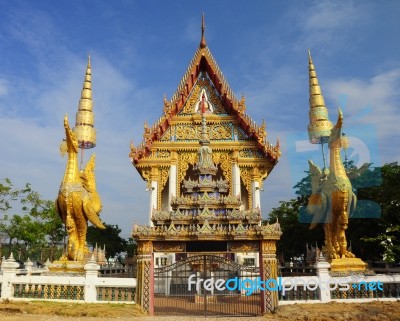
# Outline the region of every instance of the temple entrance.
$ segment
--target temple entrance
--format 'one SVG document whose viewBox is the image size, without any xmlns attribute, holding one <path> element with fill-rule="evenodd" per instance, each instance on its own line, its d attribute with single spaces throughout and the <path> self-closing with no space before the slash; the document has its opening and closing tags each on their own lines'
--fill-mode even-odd
<svg viewBox="0 0 400 321">
<path fill-rule="evenodd" d="M 257 280 L 260 275 L 259 268 L 255 266 L 253 261 L 249 260 L 239 264 L 233 261 L 233 253 L 224 252 L 202 253 L 185 252 L 176 254 L 176 262 L 171 264 L 167 258 L 156 257 L 154 273 L 154 314 L 159 315 L 191 315 L 214 316 L 246 316 L 262 314 L 262 296 L 259 290 L 253 291 L 252 284 L 256 284 Z"/>
</svg>

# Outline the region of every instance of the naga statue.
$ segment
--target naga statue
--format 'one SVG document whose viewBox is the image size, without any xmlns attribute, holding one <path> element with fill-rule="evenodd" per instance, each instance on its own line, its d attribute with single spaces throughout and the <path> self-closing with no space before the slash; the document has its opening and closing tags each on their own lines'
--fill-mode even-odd
<svg viewBox="0 0 400 321">
<path fill-rule="evenodd" d="M 66 227 L 68 235 L 68 247 L 67 251 L 69 260 L 80 261 L 84 260 L 89 251 L 86 245 L 87 224 L 88 220 L 95 226 L 101 229 L 105 229 L 105 227 L 99 218 L 99 214 L 102 208 L 101 200 L 96 188 L 96 184 L 94 172 L 95 162 L 94 153 L 83 171 L 80 171 L 78 167 L 78 149 L 79 145 L 75 133 L 70 129 L 67 116 L 64 117 L 64 125 L 66 136 L 66 148 L 68 155 L 68 160 L 64 176 L 61 184 L 56 202 L 56 209 Z"/>
<path fill-rule="evenodd" d="M 344 258 L 355 258 L 354 254 L 348 251 L 345 232 L 348 226 L 348 220 L 350 215 L 355 210 L 357 199 L 352 189 L 352 186 L 344 168 L 340 153 L 342 146 L 342 133 L 343 115 L 340 109 L 337 123 L 332 129 L 328 141 L 328 145 L 330 152 L 330 168 L 323 171 L 309 159 L 309 164 L 312 186 L 312 193 L 309 199 L 307 207 L 308 212 L 313 215 L 313 219 L 309 229 L 315 228 L 318 223 L 324 224 L 325 244 L 322 251 L 328 260 Z"/>
</svg>

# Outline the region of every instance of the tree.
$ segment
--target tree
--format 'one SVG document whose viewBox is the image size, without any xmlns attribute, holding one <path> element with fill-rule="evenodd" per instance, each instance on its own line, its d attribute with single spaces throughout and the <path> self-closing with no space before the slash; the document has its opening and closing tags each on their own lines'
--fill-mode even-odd
<svg viewBox="0 0 400 321">
<path fill-rule="evenodd" d="M 6 178 L 1 181 L 5 182 L 3 183 L 0 182 L 0 211 L 2 212 L 6 212 L 10 209 L 12 208 L 12 202 L 17 200 L 19 199 L 30 192 L 31 192 L 30 184 L 26 183 L 25 188 L 19 189 L 15 188 L 9 178 Z"/>
<path fill-rule="evenodd" d="M 281 201 L 279 208 L 274 208 L 270 214 L 270 221 L 274 222 L 278 219 L 283 233 L 280 240 L 277 243 L 277 252 L 279 257 L 283 257 L 285 261 L 289 261 L 291 258 L 300 256 L 305 254 L 306 250 L 306 244 L 312 245 L 316 244 L 320 247 L 322 246 L 324 239 L 324 233 L 322 228 L 320 225 L 315 231 L 309 231 L 309 224 L 300 222 L 299 219 L 300 207 L 305 202 L 301 198 L 293 199 L 289 201 Z"/>
<path fill-rule="evenodd" d="M 105 245 L 106 250 L 106 254 L 108 258 L 115 257 L 119 254 L 126 251 L 127 241 L 120 236 L 121 230 L 117 225 L 112 225 L 104 224 L 107 229 L 101 230 L 93 226 L 88 226 L 87 237 L 87 242 L 93 249 L 97 245 L 101 247 Z"/>
<path fill-rule="evenodd" d="M 132 238 L 129 238 L 127 242 L 126 248 L 127 256 L 128 257 L 133 257 L 136 253 L 137 246 L 137 242 Z"/>
<path fill-rule="evenodd" d="M 350 219 L 348 229 L 346 233 L 348 244 L 352 246 L 352 251 L 359 257 L 365 260 L 378 260 L 384 257 L 389 262 L 398 262 L 400 253 L 400 166 L 396 163 L 387 164 L 381 167 L 372 167 L 372 164 L 365 164 L 358 169 L 352 162 L 345 162 L 345 167 L 358 199 L 357 209 Z M 311 190 L 311 177 L 307 171 L 306 176 L 294 186 L 297 198 L 289 201 L 282 201 L 278 208 L 274 208 L 270 214 L 272 220 L 279 219 L 283 233 L 281 239 L 278 243 L 278 253 L 283 253 L 285 260 L 302 254 L 306 243 L 313 244 L 318 241 L 319 246 L 323 245 L 324 234 L 320 225 L 317 231 L 308 231 L 308 225 L 304 219 L 307 215 L 305 210 Z"/>
<path fill-rule="evenodd" d="M 380 217 L 373 220 L 368 227 L 367 222 L 356 219 L 359 226 L 363 231 L 359 236 L 361 242 L 367 250 L 365 252 L 370 255 L 372 259 L 382 259 L 389 263 L 400 262 L 400 167 L 397 162 L 386 164 L 380 168 L 382 179 L 382 185 L 361 189 L 359 191 L 359 198 L 370 199 L 375 202 L 380 206 Z"/>
<path fill-rule="evenodd" d="M 25 188 L 21 189 L 15 188 L 9 179 L 4 179 L 5 184 L 0 184 L 0 203 L 2 212 L 6 212 L 12 209 L 18 214 L 11 215 L 5 214 L 0 220 L 0 233 L 3 240 L 8 239 L 8 253 L 3 253 L 9 255 L 11 251 L 15 251 L 19 259 L 26 260 L 28 257 L 33 260 L 44 260 L 48 258 L 52 260 L 57 251 L 57 245 L 60 244 L 65 236 L 64 228 L 61 220 L 55 210 L 54 201 L 42 200 L 39 194 L 31 189 L 30 184 L 26 184 Z M 21 206 L 17 207 L 17 200 Z M 56 254 L 61 256 L 61 253 Z"/>
</svg>

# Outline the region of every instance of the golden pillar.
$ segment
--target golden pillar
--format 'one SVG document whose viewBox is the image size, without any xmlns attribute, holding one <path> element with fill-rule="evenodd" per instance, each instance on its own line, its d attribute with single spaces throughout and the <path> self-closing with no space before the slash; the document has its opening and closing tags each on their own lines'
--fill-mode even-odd
<svg viewBox="0 0 400 321">
<path fill-rule="evenodd" d="M 272 279 L 277 281 L 278 277 L 277 267 L 276 250 L 276 240 L 261 240 L 260 264 L 260 276 L 263 281 L 267 280 Z M 262 291 L 263 301 L 263 306 L 262 308 L 264 313 L 274 311 L 278 306 L 278 290 L 274 291 L 269 290 L 265 289 L 267 290 Z M 270 283 L 269 286 L 274 289 L 274 284 Z"/>
<path fill-rule="evenodd" d="M 154 288 L 153 284 L 154 282 L 152 262 L 153 245 L 151 241 L 138 241 L 137 256 L 137 275 L 136 298 L 136 303 L 140 305 L 144 311 L 152 315 L 154 311 Z"/>
</svg>

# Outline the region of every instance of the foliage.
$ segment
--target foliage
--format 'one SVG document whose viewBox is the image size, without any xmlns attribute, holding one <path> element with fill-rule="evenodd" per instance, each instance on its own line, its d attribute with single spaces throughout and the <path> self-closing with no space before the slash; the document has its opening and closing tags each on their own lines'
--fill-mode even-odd
<svg viewBox="0 0 400 321">
<path fill-rule="evenodd" d="M 127 256 L 127 257 L 132 258 L 136 253 L 137 245 L 136 241 L 132 238 L 129 238 L 127 242 L 126 248 Z"/>
<path fill-rule="evenodd" d="M 102 230 L 97 228 L 93 226 L 88 226 L 87 239 L 88 244 L 94 248 L 96 244 L 101 247 L 105 244 L 106 252 L 106 256 L 109 258 L 113 258 L 117 256 L 121 253 L 126 251 L 127 241 L 120 236 L 121 230 L 118 225 L 114 225 L 104 224 L 106 229 Z"/>
<path fill-rule="evenodd" d="M 52 262 L 52 260 L 61 256 L 65 245 L 66 232 L 63 224 L 55 209 L 54 201 L 47 200 L 43 200 L 38 192 L 32 190 L 29 183 L 22 189 L 15 188 L 10 179 L 6 178 L 0 185 L 0 211 L 3 215 L 0 219 L 0 240 L 2 244 L 6 242 L 7 246 L 1 249 L 2 255 L 9 256 L 12 251 L 16 258 L 25 261 L 28 257 L 32 260 L 46 261 L 48 257 Z M 88 227 L 87 241 L 94 247 L 96 243 L 100 246 L 105 245 L 106 251 L 108 257 L 114 257 L 123 252 L 134 253 L 137 244 L 132 240 L 127 241 L 119 236 L 121 229 L 116 225 L 109 225 L 105 224 L 107 230 L 100 230 L 92 226 Z M 12 211 L 15 214 L 8 214 Z"/>
<path fill-rule="evenodd" d="M 306 244 L 313 245 L 318 244 L 320 248 L 324 239 L 324 235 L 322 227 L 320 226 L 315 230 L 309 232 L 309 224 L 300 223 L 298 218 L 300 206 L 304 205 L 304 201 L 300 197 L 297 199 L 293 199 L 289 201 L 281 201 L 279 208 L 274 208 L 270 214 L 270 221 L 274 222 L 278 220 L 281 226 L 283 234 L 280 240 L 278 241 L 277 246 L 278 257 L 283 257 L 285 261 L 290 261 L 291 258 L 306 255 Z"/>
<path fill-rule="evenodd" d="M 25 184 L 25 188 L 21 189 L 18 189 L 14 187 L 10 179 L 9 178 L 5 178 L 4 180 L 3 178 L 4 183 L 0 183 L 0 210 L 1 212 L 5 212 L 12 208 L 12 202 L 17 200 L 19 199 L 30 192 L 31 192 L 31 189 L 29 184 Z"/>
<path fill-rule="evenodd" d="M 360 235 L 360 242 L 364 243 L 364 247 L 373 250 L 374 259 L 382 258 L 382 251 L 384 261 L 391 263 L 400 261 L 400 166 L 396 163 L 387 164 L 381 167 L 382 181 L 382 185 L 359 190 L 359 198 L 370 199 L 380 205 L 381 214 L 378 219 L 372 219 L 371 222 L 362 222 L 360 218 L 356 221 L 360 226 L 364 228 L 365 232 Z"/>
<path fill-rule="evenodd" d="M 64 227 L 60 219 L 55 210 L 54 202 L 41 199 L 39 194 L 31 189 L 30 184 L 26 184 L 25 188 L 21 189 L 15 188 L 9 179 L 4 179 L 5 184 L 0 184 L 0 212 L 6 213 L 0 219 L 0 234 L 2 243 L 7 240 L 8 248 L 3 250 L 2 254 L 8 256 L 12 251 L 18 259 L 25 260 L 29 257 L 32 260 L 38 260 L 43 261 L 49 258 L 52 260 L 57 251 L 57 245 L 61 243 L 65 235 Z M 16 213 L 10 216 L 7 212 L 12 210 Z M 20 205 L 18 207 L 18 200 Z"/>
<path fill-rule="evenodd" d="M 381 167 L 372 167 L 372 164 L 365 164 L 358 169 L 352 162 L 345 162 L 346 170 L 358 199 L 358 206 L 349 223 L 349 227 L 346 233 L 348 244 L 352 246 L 352 250 L 355 254 L 363 259 L 379 260 L 383 258 L 388 262 L 398 262 L 400 253 L 400 166 L 396 163 L 387 164 Z M 306 176 L 294 186 L 297 198 L 289 201 L 282 201 L 280 206 L 272 210 L 270 217 L 272 221 L 279 219 L 283 233 L 282 237 L 278 244 L 278 254 L 283 255 L 286 260 L 304 253 L 306 243 L 311 244 L 317 242 L 321 248 L 324 238 L 324 234 L 320 225 L 317 231 L 308 231 L 308 224 L 300 223 L 299 219 L 302 206 L 306 206 L 311 190 L 311 179 L 308 171 Z"/>
</svg>

